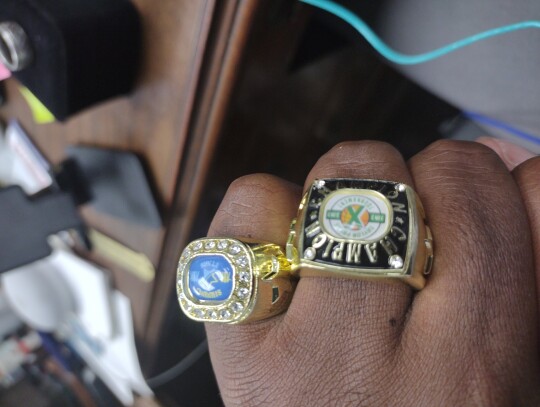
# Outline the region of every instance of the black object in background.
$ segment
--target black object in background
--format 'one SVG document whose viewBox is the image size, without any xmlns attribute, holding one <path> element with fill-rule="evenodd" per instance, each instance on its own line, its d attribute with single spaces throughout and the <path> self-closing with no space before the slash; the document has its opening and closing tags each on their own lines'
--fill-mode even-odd
<svg viewBox="0 0 540 407">
<path fill-rule="evenodd" d="M 46 239 L 51 235 L 64 230 L 72 229 L 76 230 L 87 249 L 91 249 L 84 222 L 78 213 L 77 206 L 87 204 L 102 213 L 150 228 L 159 228 L 162 223 L 158 207 L 142 163 L 135 154 L 127 152 L 87 147 L 69 147 L 68 152 L 69 158 L 63 162 L 54 176 L 56 181 L 53 186 L 32 196 L 27 196 L 20 186 L 0 187 L 0 273 L 16 268 L 48 256 L 52 251 Z"/>
<path fill-rule="evenodd" d="M 142 163 L 136 155 L 130 152 L 107 149 L 79 146 L 68 147 L 67 154 L 75 164 L 78 174 L 88 191 L 89 205 L 99 212 L 121 219 L 150 228 L 159 228 L 162 223 L 158 207 L 149 181 Z"/>
<path fill-rule="evenodd" d="M 57 119 L 62 120 L 75 113 L 94 104 L 131 91 L 135 78 L 141 45 L 141 32 L 139 16 L 133 4 L 127 0 L 3 0 L 0 9 L 0 22 L 15 22 L 22 27 L 29 39 L 33 54 L 33 62 L 26 68 L 14 74 L 54 115 Z"/>
<path fill-rule="evenodd" d="M 68 193 L 60 191 L 49 192 L 28 197 L 18 185 L 4 188 L 0 188 L 0 247 L 2 251 L 0 257 L 0 272 L 4 272 L 46 257 L 52 252 L 47 240 L 48 236 L 63 230 L 72 229 L 78 230 L 81 236 L 85 236 L 85 226 L 76 209 L 72 196 Z"/>
</svg>

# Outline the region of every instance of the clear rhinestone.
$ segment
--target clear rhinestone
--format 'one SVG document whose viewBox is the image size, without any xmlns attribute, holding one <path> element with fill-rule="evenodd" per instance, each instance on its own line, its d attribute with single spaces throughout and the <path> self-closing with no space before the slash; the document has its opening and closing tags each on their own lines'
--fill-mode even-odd
<svg viewBox="0 0 540 407">
<path fill-rule="evenodd" d="M 389 258 L 388 262 L 391 267 L 395 269 L 399 269 L 403 267 L 403 260 L 401 256 L 397 255 L 393 255 Z"/>
<path fill-rule="evenodd" d="M 214 320 L 217 320 L 218 319 L 218 315 L 217 311 L 213 310 L 212 310 L 208 312 L 208 317 Z"/>
<path fill-rule="evenodd" d="M 315 188 L 320 189 L 324 187 L 325 183 L 325 181 L 323 180 L 316 180 L 314 183 Z"/>
<path fill-rule="evenodd" d="M 250 274 L 247 272 L 244 271 L 239 273 L 239 280 L 246 283 L 250 281 Z"/>
<path fill-rule="evenodd" d="M 199 309 L 195 309 L 194 312 L 195 316 L 199 318 L 203 318 L 204 316 L 204 312 L 203 310 L 198 308 Z"/>
<path fill-rule="evenodd" d="M 235 255 L 241 252 L 241 247 L 238 245 L 233 245 L 229 250 L 230 253 L 234 255 Z"/>
<path fill-rule="evenodd" d="M 187 304 L 185 305 L 185 309 L 187 312 L 191 312 L 193 310 L 193 306 L 189 304 Z"/>
<path fill-rule="evenodd" d="M 220 314 L 221 318 L 228 319 L 231 317 L 231 313 L 228 309 L 224 309 L 220 311 Z"/>
<path fill-rule="evenodd" d="M 316 199 L 311 199 L 309 204 L 311 207 L 318 208 L 320 207 L 322 203 L 322 199 L 320 198 Z"/>
<path fill-rule="evenodd" d="M 236 257 L 235 262 L 236 264 L 241 267 L 244 268 L 248 266 L 248 260 L 246 256 L 241 256 L 237 258 Z"/>
<path fill-rule="evenodd" d="M 218 242 L 218 249 L 223 250 L 227 248 L 228 246 L 228 242 L 224 240 L 222 240 Z"/>
<path fill-rule="evenodd" d="M 311 221 L 312 221 L 316 220 L 318 216 L 318 212 L 317 211 L 313 211 L 311 212 L 310 212 L 309 216 Z"/>
<path fill-rule="evenodd" d="M 308 247 L 304 252 L 304 256 L 307 260 L 311 260 L 315 259 L 316 255 L 316 250 L 312 247 Z"/>
<path fill-rule="evenodd" d="M 210 250 L 215 248 L 216 246 L 216 242 L 214 241 L 207 241 L 205 244 L 205 249 Z"/>
<path fill-rule="evenodd" d="M 203 245 L 201 241 L 197 241 L 193 246 L 193 250 L 197 251 L 201 249 L 202 249 Z"/>
<path fill-rule="evenodd" d="M 190 256 L 191 254 L 191 249 L 190 251 L 187 247 L 183 252 L 182 254 L 183 255 L 181 256 L 186 258 Z"/>
<path fill-rule="evenodd" d="M 395 188 L 400 192 L 404 192 L 406 190 L 406 186 L 403 184 L 397 184 Z"/>
<path fill-rule="evenodd" d="M 178 279 L 177 282 L 178 285 L 181 285 L 182 283 L 182 279 Z"/>
<path fill-rule="evenodd" d="M 246 288 L 240 288 L 237 293 L 238 298 L 243 299 L 245 299 L 249 294 L 249 290 Z"/>
<path fill-rule="evenodd" d="M 244 307 L 241 303 L 237 302 L 232 305 L 232 310 L 237 313 L 243 310 L 244 308 Z"/>
</svg>

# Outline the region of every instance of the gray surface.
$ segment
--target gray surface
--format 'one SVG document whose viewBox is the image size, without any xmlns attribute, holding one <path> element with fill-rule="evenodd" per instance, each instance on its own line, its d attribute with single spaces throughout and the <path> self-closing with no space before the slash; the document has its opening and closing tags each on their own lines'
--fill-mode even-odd
<svg viewBox="0 0 540 407">
<path fill-rule="evenodd" d="M 540 29 L 527 29 L 486 40 L 425 64 L 397 68 L 410 78 L 462 110 L 470 110 L 505 122 L 515 127 L 540 137 Z M 485 30 L 526 20 L 540 20 L 540 0 L 388 0 L 382 4 L 378 19 L 373 23 L 376 30 L 392 47 L 401 52 L 414 54 L 429 51 L 454 41 Z M 507 138 L 508 133 L 484 126 L 487 132 Z M 523 142 L 520 144 L 540 153 L 540 144 Z"/>
</svg>

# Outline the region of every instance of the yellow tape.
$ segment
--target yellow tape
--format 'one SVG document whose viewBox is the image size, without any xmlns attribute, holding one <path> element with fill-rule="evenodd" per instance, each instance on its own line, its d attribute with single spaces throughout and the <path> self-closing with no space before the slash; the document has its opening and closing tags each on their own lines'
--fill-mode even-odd
<svg viewBox="0 0 540 407">
<path fill-rule="evenodd" d="M 40 100 L 27 88 L 23 86 L 20 86 L 20 91 L 23 96 L 27 102 L 32 112 L 35 122 L 39 124 L 45 124 L 54 122 L 57 120 L 54 116 Z"/>
<path fill-rule="evenodd" d="M 155 274 L 155 268 L 146 255 L 132 250 L 118 242 L 91 228 L 89 232 L 89 237 L 93 246 L 93 250 L 99 255 L 113 262 L 126 270 L 131 272 L 145 282 L 150 282 L 154 280 Z"/>
</svg>

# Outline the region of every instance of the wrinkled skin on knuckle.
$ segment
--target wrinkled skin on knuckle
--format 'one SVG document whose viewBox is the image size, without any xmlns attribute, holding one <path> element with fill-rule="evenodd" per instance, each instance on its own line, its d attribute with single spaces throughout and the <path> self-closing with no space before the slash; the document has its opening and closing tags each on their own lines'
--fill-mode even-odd
<svg viewBox="0 0 540 407">
<path fill-rule="evenodd" d="M 337 145 L 330 150 L 319 159 L 307 178 L 306 188 L 312 182 L 314 178 L 355 178 L 380 179 L 382 174 L 386 174 L 395 181 L 410 183 L 409 175 L 404 173 L 403 169 L 405 166 L 402 157 L 398 150 L 391 145 L 387 143 L 376 141 L 351 141 L 341 143 Z"/>
<path fill-rule="evenodd" d="M 489 148 L 478 143 L 447 140 L 438 140 L 410 160 L 420 169 L 431 174 L 433 184 L 443 184 L 445 188 L 454 188 L 458 192 L 464 185 L 483 186 L 486 182 L 491 187 L 497 185 L 497 175 L 507 173 L 505 166 L 495 152 Z"/>
<path fill-rule="evenodd" d="M 514 176 L 520 188 L 524 200 L 527 206 L 529 216 L 533 226 L 540 227 L 540 165 L 540 157 L 535 157 L 523 163 L 514 170 Z"/>
<path fill-rule="evenodd" d="M 492 150 L 479 144 L 453 141 L 438 141 L 411 160 L 410 165 L 424 203 L 435 241 L 435 261 L 430 283 L 439 288 L 435 293 L 428 288 L 416 297 L 414 308 L 425 310 L 423 315 L 415 314 L 411 328 L 404 336 L 404 365 L 414 366 L 430 380 L 427 391 L 436 393 L 446 388 L 455 401 L 468 400 L 477 405 L 509 405 L 514 389 L 525 389 L 533 383 L 538 384 L 538 362 L 530 359 L 539 355 L 531 345 L 535 336 L 534 313 L 531 306 L 531 293 L 527 294 L 527 287 L 535 286 L 531 278 L 532 263 L 529 228 L 518 189 L 504 165 Z M 412 359 L 408 353 L 418 347 L 417 335 L 430 341 L 419 359 Z"/>
<path fill-rule="evenodd" d="M 371 159 L 374 154 L 376 160 L 382 158 L 386 161 L 401 160 L 401 155 L 397 149 L 390 144 L 383 142 L 366 140 L 368 141 L 350 141 L 342 142 L 333 147 L 319 159 L 320 164 L 329 163 L 342 163 L 351 160 L 356 160 L 360 157 Z"/>
<path fill-rule="evenodd" d="M 532 233 L 533 248 L 536 278 L 537 293 L 540 294 L 540 181 L 540 157 L 535 157 L 523 163 L 513 170 L 513 175 L 520 188 L 521 195 L 525 203 Z M 540 298 L 537 298 L 537 306 L 540 311 Z"/>
<path fill-rule="evenodd" d="M 519 191 L 511 181 L 510 175 L 496 154 L 490 149 L 480 144 L 445 140 L 437 142 L 430 146 L 415 159 L 420 161 L 415 165 L 417 174 L 421 171 L 424 185 L 429 185 L 428 198 L 424 200 L 427 213 L 444 212 L 444 217 L 438 216 L 439 224 L 434 225 L 457 242 L 460 250 L 457 257 L 450 255 L 455 245 L 447 245 L 439 249 L 448 251 L 441 253 L 443 257 L 450 258 L 454 265 L 457 259 L 459 266 L 473 270 L 484 270 L 494 264 L 508 266 L 522 263 L 519 259 L 528 259 L 527 252 L 530 248 L 527 218 L 523 217 L 524 207 L 519 197 Z M 494 285 L 501 286 L 499 278 L 504 277 L 503 273 L 476 272 L 475 278 L 491 291 Z M 510 278 L 506 283 L 512 283 Z M 518 245 L 514 242 L 523 243 Z M 493 281 L 495 275 L 497 280 Z"/>
<path fill-rule="evenodd" d="M 290 222 L 294 216 L 301 196 L 301 191 L 299 187 L 271 175 L 265 174 L 254 174 L 242 177 L 234 181 L 230 186 L 212 222 L 208 232 L 209 236 L 225 236 L 265 240 L 283 244 L 286 239 Z"/>
</svg>

